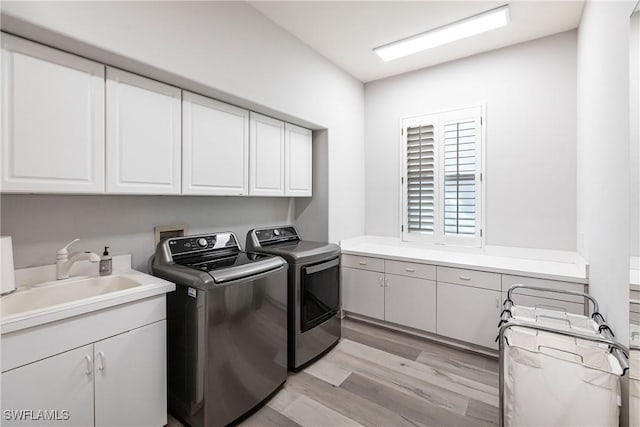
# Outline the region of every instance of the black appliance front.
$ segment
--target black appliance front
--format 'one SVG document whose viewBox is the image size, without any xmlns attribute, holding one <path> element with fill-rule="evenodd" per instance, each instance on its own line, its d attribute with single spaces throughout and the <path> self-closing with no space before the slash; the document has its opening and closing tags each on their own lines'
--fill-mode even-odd
<svg viewBox="0 0 640 427">
<path fill-rule="evenodd" d="M 311 265 L 301 267 L 300 277 L 301 281 L 300 324 L 300 329 L 303 333 L 324 322 L 338 313 L 340 306 L 340 282 L 339 259 L 337 257 L 331 260 Z"/>
</svg>

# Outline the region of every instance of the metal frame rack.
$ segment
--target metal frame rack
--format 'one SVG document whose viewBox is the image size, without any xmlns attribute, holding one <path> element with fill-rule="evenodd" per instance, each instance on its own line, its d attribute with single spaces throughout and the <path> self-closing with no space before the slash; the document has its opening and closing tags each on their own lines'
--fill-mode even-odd
<svg viewBox="0 0 640 427">
<path fill-rule="evenodd" d="M 522 329 L 533 331 L 537 335 L 541 332 L 551 334 L 556 337 L 571 338 L 572 342 L 593 343 L 597 345 L 593 348 L 612 354 L 620 367 L 621 372 L 620 376 L 624 376 L 629 368 L 629 351 L 626 347 L 615 341 L 613 332 L 599 312 L 599 307 L 597 302 L 594 298 L 587 294 L 577 292 L 521 285 L 514 285 L 509 289 L 500 316 L 498 340 L 500 356 L 499 377 L 499 392 L 500 426 L 505 426 L 505 345 L 510 345 L 505 335 L 509 330 Z M 563 294 L 581 297 L 590 302 L 593 309 L 591 316 L 584 316 L 567 313 L 561 309 L 557 310 L 546 307 L 540 310 L 540 315 L 536 314 L 538 307 L 532 309 L 535 315 L 531 318 L 518 316 L 518 306 L 513 303 L 512 294 L 518 290 L 530 290 Z M 579 320 L 580 327 L 572 326 L 572 321 Z M 567 361 L 566 363 L 576 363 Z"/>
</svg>

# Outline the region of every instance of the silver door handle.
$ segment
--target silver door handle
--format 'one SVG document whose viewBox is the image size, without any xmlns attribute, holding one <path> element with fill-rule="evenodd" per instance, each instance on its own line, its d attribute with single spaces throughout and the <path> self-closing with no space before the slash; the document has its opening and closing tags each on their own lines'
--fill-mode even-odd
<svg viewBox="0 0 640 427">
<path fill-rule="evenodd" d="M 471 280 L 471 277 L 469 276 L 465 276 L 461 275 L 458 277 L 462 280 Z"/>
<path fill-rule="evenodd" d="M 104 352 L 100 351 L 99 353 L 98 351 L 98 355 L 100 362 L 98 366 L 98 370 L 100 371 L 104 371 L 105 369 L 105 357 Z"/>
<path fill-rule="evenodd" d="M 306 274 L 314 274 L 319 272 L 325 270 L 332 268 L 339 265 L 339 261 L 340 261 L 338 257 L 335 258 L 326 262 L 308 267 L 304 267 L 305 269 Z"/>
<path fill-rule="evenodd" d="M 365 265 L 369 264 L 365 261 L 360 261 L 359 264 L 364 266 Z"/>
<path fill-rule="evenodd" d="M 90 356 L 86 354 L 84 358 L 86 362 L 86 367 L 85 374 L 89 376 L 91 376 L 92 370 L 92 360 Z"/>
<path fill-rule="evenodd" d="M 411 268 L 405 268 L 405 271 L 413 273 L 411 272 L 415 272 L 415 269 Z"/>
</svg>

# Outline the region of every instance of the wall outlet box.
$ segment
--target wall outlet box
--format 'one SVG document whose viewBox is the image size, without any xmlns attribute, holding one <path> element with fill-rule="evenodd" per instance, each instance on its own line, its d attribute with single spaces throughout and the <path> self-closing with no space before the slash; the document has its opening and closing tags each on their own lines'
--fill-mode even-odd
<svg viewBox="0 0 640 427">
<path fill-rule="evenodd" d="M 177 225 L 170 225 L 156 226 L 154 227 L 155 239 L 156 246 L 162 240 L 168 238 L 185 236 L 187 232 L 187 226 L 182 224 Z"/>
</svg>

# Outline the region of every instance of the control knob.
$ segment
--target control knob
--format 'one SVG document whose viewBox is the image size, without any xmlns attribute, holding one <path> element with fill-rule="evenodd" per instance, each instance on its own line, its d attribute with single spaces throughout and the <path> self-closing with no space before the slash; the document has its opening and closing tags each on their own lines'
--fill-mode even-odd
<svg viewBox="0 0 640 427">
<path fill-rule="evenodd" d="M 204 238 L 199 238 L 196 243 L 201 248 L 206 248 L 208 245 L 208 243 L 206 239 Z"/>
</svg>

